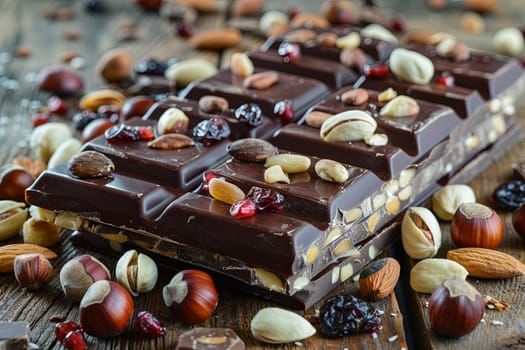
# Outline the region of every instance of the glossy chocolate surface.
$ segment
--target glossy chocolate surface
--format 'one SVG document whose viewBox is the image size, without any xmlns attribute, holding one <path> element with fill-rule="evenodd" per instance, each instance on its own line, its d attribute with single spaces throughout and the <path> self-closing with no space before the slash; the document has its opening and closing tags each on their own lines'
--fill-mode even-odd
<svg viewBox="0 0 525 350">
<path fill-rule="evenodd" d="M 298 118 L 314 103 L 330 93 L 327 86 L 315 80 L 289 74 L 279 73 L 279 78 L 276 84 L 268 88 L 260 90 L 252 89 L 248 89 L 243 86 L 244 78 L 232 74 L 230 70 L 221 70 L 216 75 L 192 84 L 183 92 L 181 97 L 198 101 L 203 95 L 214 95 L 226 98 L 230 102 L 230 107 L 235 108 L 243 104 L 250 102 L 257 103 L 260 107 L 264 115 L 279 118 L 279 115 L 274 112 L 277 104 L 284 101 L 290 101 L 294 114 L 294 120 Z M 256 70 L 256 72 L 261 72 L 261 70 Z"/>
</svg>

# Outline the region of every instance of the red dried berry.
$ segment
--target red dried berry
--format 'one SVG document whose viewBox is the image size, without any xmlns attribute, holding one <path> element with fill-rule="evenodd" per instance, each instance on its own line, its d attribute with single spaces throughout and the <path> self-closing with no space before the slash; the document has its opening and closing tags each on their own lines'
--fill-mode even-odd
<svg viewBox="0 0 525 350">
<path fill-rule="evenodd" d="M 392 19 L 390 26 L 393 31 L 399 33 L 401 33 L 405 31 L 406 25 L 405 21 L 401 18 L 400 17 Z"/>
<path fill-rule="evenodd" d="M 455 80 L 453 76 L 448 73 L 444 72 L 443 72 L 436 78 L 435 83 L 446 87 L 450 87 L 454 86 L 455 82 Z"/>
<path fill-rule="evenodd" d="M 279 213 L 283 211 L 285 206 L 285 198 L 282 194 L 277 192 L 270 189 L 266 189 L 254 186 L 250 190 L 247 195 L 247 198 L 251 199 L 255 203 L 257 210 L 261 211 L 265 211 Z"/>
<path fill-rule="evenodd" d="M 72 331 L 71 331 L 67 334 L 63 340 L 63 347 L 69 350 L 87 350 L 88 348 L 84 334 L 82 330 L 81 329 L 77 329 Z"/>
<path fill-rule="evenodd" d="M 388 66 L 380 64 L 376 65 L 365 65 L 363 69 L 365 76 L 369 78 L 374 78 L 379 79 L 386 78 L 390 74 L 390 70 Z"/>
<path fill-rule="evenodd" d="M 263 120 L 262 116 L 262 112 L 258 104 L 252 103 L 247 103 L 238 107 L 235 111 L 235 118 L 239 120 L 240 122 L 249 124 L 253 126 L 257 126 L 262 124 Z"/>
<path fill-rule="evenodd" d="M 78 329 L 81 327 L 76 323 L 72 321 L 68 320 L 56 324 L 55 327 L 55 335 L 56 339 L 60 342 L 63 342 L 64 339 L 68 333 Z"/>
<path fill-rule="evenodd" d="M 50 118 L 49 115 L 42 113 L 37 113 L 33 115 L 32 116 L 32 124 L 34 128 L 35 128 L 40 125 L 42 125 L 48 122 L 49 122 Z"/>
<path fill-rule="evenodd" d="M 47 107 L 48 111 L 52 114 L 61 116 L 65 116 L 67 113 L 68 108 L 66 102 L 62 99 L 56 96 L 53 96 L 48 99 L 47 103 Z"/>
<path fill-rule="evenodd" d="M 216 173 L 211 171 L 207 171 L 203 173 L 203 178 L 201 190 L 204 193 L 208 193 L 209 186 L 209 182 L 214 178 L 222 178 Z"/>
<path fill-rule="evenodd" d="M 297 63 L 299 60 L 301 55 L 301 51 L 299 46 L 297 44 L 293 44 L 285 41 L 285 42 L 281 43 L 278 49 L 278 54 L 281 56 L 284 63 Z"/>
<path fill-rule="evenodd" d="M 230 129 L 228 124 L 226 120 L 220 117 L 214 117 L 200 122 L 193 128 L 193 136 L 196 140 L 200 142 L 205 146 L 210 146 L 215 143 L 225 138 L 229 137 L 230 133 Z"/>
<path fill-rule="evenodd" d="M 286 123 L 291 121 L 294 117 L 294 113 L 292 103 L 290 100 L 283 100 L 275 104 L 274 109 L 274 114 L 278 117 L 284 122 Z"/>
<path fill-rule="evenodd" d="M 232 216 L 238 219 L 254 216 L 256 213 L 257 208 L 255 204 L 251 199 L 247 198 L 236 202 L 232 204 L 229 211 L 231 216 Z"/>
<path fill-rule="evenodd" d="M 191 37 L 193 35 L 194 31 L 194 30 L 193 26 L 189 23 L 182 21 L 178 21 L 175 25 L 175 29 L 177 33 L 180 37 L 187 38 Z"/>
<path fill-rule="evenodd" d="M 162 325 L 158 319 L 149 312 L 145 311 L 140 311 L 136 316 L 134 325 L 136 330 L 143 336 L 147 338 L 156 338 L 162 336 L 166 333 L 166 328 Z"/>
<path fill-rule="evenodd" d="M 289 19 L 291 20 L 295 18 L 296 16 L 302 12 L 300 8 L 295 6 L 291 6 L 293 7 L 288 8 L 287 13 Z"/>
<path fill-rule="evenodd" d="M 112 127 L 106 130 L 104 134 L 106 139 L 110 143 L 114 143 L 136 141 L 142 140 L 142 141 L 154 139 L 154 132 L 151 127 L 137 126 L 131 126 L 123 124 L 119 124 Z"/>
</svg>

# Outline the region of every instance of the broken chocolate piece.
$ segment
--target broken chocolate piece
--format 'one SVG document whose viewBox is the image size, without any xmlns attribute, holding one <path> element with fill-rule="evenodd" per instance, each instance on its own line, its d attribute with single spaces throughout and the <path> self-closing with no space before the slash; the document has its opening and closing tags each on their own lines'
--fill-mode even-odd
<svg viewBox="0 0 525 350">
<path fill-rule="evenodd" d="M 0 350 L 10 350 L 27 349 L 29 345 L 29 340 L 30 332 L 29 323 L 24 321 L 0 321 Z"/>
</svg>

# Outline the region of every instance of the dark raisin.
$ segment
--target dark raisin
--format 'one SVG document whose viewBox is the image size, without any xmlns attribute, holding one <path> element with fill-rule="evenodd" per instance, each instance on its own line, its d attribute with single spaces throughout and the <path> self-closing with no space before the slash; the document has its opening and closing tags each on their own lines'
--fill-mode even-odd
<svg viewBox="0 0 525 350">
<path fill-rule="evenodd" d="M 516 209 L 522 205 L 525 201 L 525 182 L 521 180 L 516 180 L 502 185 L 495 189 L 492 196 L 493 200 L 498 206 L 500 208 L 504 210 L 512 211 Z"/>
<path fill-rule="evenodd" d="M 101 13 L 106 11 L 106 6 L 103 0 L 84 0 L 83 4 L 84 6 L 85 11 L 93 13 Z"/>
<path fill-rule="evenodd" d="M 321 330 L 324 335 L 328 337 L 339 337 L 351 334 L 364 333 L 371 333 L 376 332 L 382 328 L 382 322 L 376 308 L 367 302 L 350 295 L 340 294 L 327 299 L 321 307 L 319 321 L 320 319 Z"/>
<path fill-rule="evenodd" d="M 152 127 L 131 126 L 123 124 L 119 124 L 112 127 L 106 130 L 104 135 L 107 141 L 111 143 L 126 142 L 142 140 L 150 140 L 154 138 L 154 133 Z"/>
<path fill-rule="evenodd" d="M 176 32 L 180 37 L 187 38 L 191 37 L 193 35 L 194 31 L 192 24 L 182 21 L 177 21 L 175 24 L 175 30 Z"/>
<path fill-rule="evenodd" d="M 138 74 L 157 75 L 161 76 L 165 74 L 164 73 L 168 66 L 166 62 L 164 62 L 154 59 L 147 59 L 149 60 L 142 61 L 136 64 L 135 67 L 135 72 Z"/>
<path fill-rule="evenodd" d="M 193 137 L 204 145 L 206 146 L 210 146 L 216 142 L 225 138 L 229 137 L 230 133 L 230 129 L 227 122 L 222 118 L 218 117 L 215 117 L 202 121 L 197 124 L 193 130 Z"/>
<path fill-rule="evenodd" d="M 257 210 L 262 211 L 274 212 L 279 213 L 283 211 L 285 206 L 285 198 L 282 194 L 277 192 L 270 189 L 266 189 L 254 186 L 250 190 L 246 196 L 255 203 Z"/>
<path fill-rule="evenodd" d="M 262 112 L 260 108 L 257 104 L 253 103 L 248 103 L 240 106 L 235 110 L 235 116 L 240 122 L 249 124 L 253 126 L 259 126 L 263 121 L 262 116 Z"/>
<path fill-rule="evenodd" d="M 89 111 L 83 111 L 79 113 L 76 113 L 72 118 L 72 124 L 76 129 L 80 131 L 84 129 L 90 122 L 95 120 L 97 119 L 101 119 L 106 118 L 106 115 Z"/>
</svg>

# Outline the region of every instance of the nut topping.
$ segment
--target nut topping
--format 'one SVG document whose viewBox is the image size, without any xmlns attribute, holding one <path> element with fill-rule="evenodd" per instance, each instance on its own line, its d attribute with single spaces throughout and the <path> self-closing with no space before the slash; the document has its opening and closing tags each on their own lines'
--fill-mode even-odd
<svg viewBox="0 0 525 350">
<path fill-rule="evenodd" d="M 349 105 L 360 105 L 365 103 L 368 102 L 369 96 L 369 92 L 365 89 L 360 88 L 356 89 L 352 89 L 344 92 L 340 97 L 342 102 Z"/>
<path fill-rule="evenodd" d="M 389 62 L 389 66 L 392 72 L 399 78 L 412 83 L 424 85 L 430 82 L 434 74 L 435 69 L 431 60 L 419 53 L 409 50 L 401 48 L 398 48 L 392 51 Z"/>
<path fill-rule="evenodd" d="M 184 112 L 180 109 L 172 107 L 164 111 L 157 122 L 157 132 L 161 135 L 168 133 L 179 133 L 185 131 L 188 127 L 189 119 Z M 199 104 L 200 107 L 200 101 Z"/>
<path fill-rule="evenodd" d="M 162 135 L 147 143 L 147 146 L 154 149 L 173 150 L 191 146 L 195 145 L 194 144 L 193 140 L 189 137 L 183 134 L 175 133 L 171 133 Z"/>
<path fill-rule="evenodd" d="M 227 150 L 230 155 L 236 159 L 241 161 L 250 162 L 260 162 L 264 161 L 269 157 L 278 153 L 277 148 L 267 141 L 265 140 L 254 138 L 246 138 L 237 140 L 229 144 Z"/>
<path fill-rule="evenodd" d="M 386 134 L 378 133 L 374 133 L 374 134 L 364 137 L 363 140 L 367 145 L 372 146 L 384 146 L 388 144 L 388 137 Z"/>
<path fill-rule="evenodd" d="M 290 180 L 287 174 L 285 173 L 280 165 L 273 165 L 265 170 L 264 175 L 264 180 L 268 183 L 284 183 L 289 184 Z"/>
<path fill-rule="evenodd" d="M 237 52 L 232 54 L 230 62 L 230 68 L 232 73 L 239 76 L 246 77 L 252 74 L 254 70 L 254 67 L 252 62 L 246 53 Z"/>
<path fill-rule="evenodd" d="M 229 108 L 229 104 L 227 100 L 221 97 L 217 96 L 209 95 L 205 95 L 200 98 L 198 103 L 201 110 L 206 113 L 213 114 L 219 114 L 225 111 Z"/>
<path fill-rule="evenodd" d="M 77 154 L 72 157 L 67 164 L 67 169 L 72 176 L 80 178 L 89 178 L 107 176 L 111 174 L 115 168 L 114 164 L 111 159 L 99 152 L 95 151 L 84 151 Z"/>
<path fill-rule="evenodd" d="M 253 74 L 245 78 L 244 83 L 244 87 L 246 88 L 260 90 L 266 89 L 277 83 L 279 77 L 278 73 L 270 71 Z"/>
<path fill-rule="evenodd" d="M 339 59 L 342 64 L 347 67 L 360 71 L 367 61 L 367 57 L 365 53 L 359 48 L 346 48 L 341 51 Z"/>
<path fill-rule="evenodd" d="M 333 116 L 333 115 L 328 113 L 317 111 L 313 111 L 306 115 L 305 119 L 305 123 L 309 126 L 315 128 L 320 128 L 323 122 L 327 119 Z"/>
<path fill-rule="evenodd" d="M 315 165 L 315 171 L 318 176 L 322 179 L 329 182 L 340 183 L 344 183 L 348 179 L 349 175 L 348 171 L 344 165 L 336 161 L 328 159 L 320 159 Z"/>
<path fill-rule="evenodd" d="M 351 49 L 358 48 L 361 42 L 361 37 L 359 33 L 357 32 L 351 32 L 351 33 L 342 37 L 339 37 L 336 41 L 336 45 L 338 48 L 345 49 Z"/>
<path fill-rule="evenodd" d="M 327 47 L 336 47 L 336 42 L 338 38 L 337 34 L 336 33 L 328 32 L 325 32 L 318 34 L 316 38 L 316 42 L 321 45 Z"/>
<path fill-rule="evenodd" d="M 334 115 L 323 123 L 320 130 L 320 135 L 323 140 L 330 142 L 343 141 L 341 142 L 358 141 L 363 140 L 364 137 L 371 135 L 375 132 L 378 123 L 366 112 L 358 110 L 351 110 Z"/>
<path fill-rule="evenodd" d="M 288 154 L 284 153 L 271 156 L 267 158 L 265 164 L 265 168 L 269 168 L 275 165 L 280 165 L 283 171 L 289 174 L 294 173 L 298 173 L 307 171 L 309 169 L 311 162 L 310 158 L 302 155 L 294 154 Z"/>
<path fill-rule="evenodd" d="M 286 34 L 285 39 L 286 41 L 298 44 L 303 44 L 309 41 L 316 39 L 317 35 L 315 31 L 308 29 L 297 29 Z"/>
<path fill-rule="evenodd" d="M 384 106 L 380 109 L 380 114 L 388 117 L 399 118 L 407 117 L 416 115 L 420 112 L 420 107 L 416 100 L 410 97 L 403 95 L 401 95 L 396 97 L 391 100 Z"/>
</svg>

